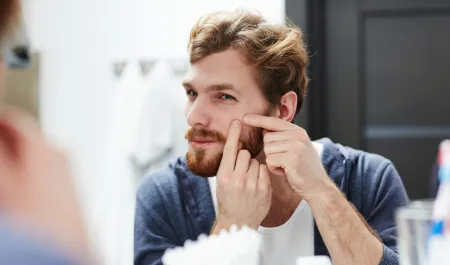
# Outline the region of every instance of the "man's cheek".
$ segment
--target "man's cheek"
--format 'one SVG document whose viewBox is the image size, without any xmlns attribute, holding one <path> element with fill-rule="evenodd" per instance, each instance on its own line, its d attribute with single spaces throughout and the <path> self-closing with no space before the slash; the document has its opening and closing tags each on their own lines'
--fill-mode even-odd
<svg viewBox="0 0 450 265">
<path fill-rule="evenodd" d="M 4 93 L 5 93 L 4 90 L 5 82 L 5 77 L 4 77 L 6 73 L 5 73 L 7 68 L 6 65 L 6 64 L 1 58 L 0 61 L 0 100 L 3 99 Z"/>
</svg>

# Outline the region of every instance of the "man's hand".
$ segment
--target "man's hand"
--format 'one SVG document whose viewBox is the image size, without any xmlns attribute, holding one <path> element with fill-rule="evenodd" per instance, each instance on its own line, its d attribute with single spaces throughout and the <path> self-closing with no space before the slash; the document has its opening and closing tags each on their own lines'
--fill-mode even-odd
<svg viewBox="0 0 450 265">
<path fill-rule="evenodd" d="M 244 117 L 244 121 L 249 125 L 267 130 L 264 136 L 264 151 L 266 155 L 266 162 L 270 171 L 276 174 L 285 175 L 292 188 L 310 205 L 319 230 L 330 254 L 334 264 L 379 264 L 383 251 L 382 243 L 373 234 L 370 228 L 354 209 L 328 176 L 316 151 L 305 130 L 293 124 L 275 117 L 269 117 L 248 114 Z"/>
<path fill-rule="evenodd" d="M 255 159 L 251 159 L 250 153 L 246 150 L 239 150 L 239 138 L 242 125 L 237 119 L 231 123 L 222 160 L 217 176 L 217 195 L 219 210 L 216 228 L 214 232 L 218 232 L 222 229 L 227 229 L 234 224 L 241 226 L 246 225 L 252 228 L 256 229 L 267 215 L 271 204 L 272 190 L 268 170 L 265 165 L 260 165 Z"/>
<path fill-rule="evenodd" d="M 323 167 L 321 160 L 316 151 L 305 130 L 297 125 L 288 122 L 275 117 L 247 114 L 244 118 L 245 123 L 251 126 L 262 128 L 267 131 L 264 135 L 264 150 L 266 157 L 266 163 L 270 171 L 275 174 L 285 176 L 295 192 L 296 192 L 303 198 L 307 200 L 315 195 L 315 192 L 319 192 L 322 187 L 334 186 Z"/>
</svg>

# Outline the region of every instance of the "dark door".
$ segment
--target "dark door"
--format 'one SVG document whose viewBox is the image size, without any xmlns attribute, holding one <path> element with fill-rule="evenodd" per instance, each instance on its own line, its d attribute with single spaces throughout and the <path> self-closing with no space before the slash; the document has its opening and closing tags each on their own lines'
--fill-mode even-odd
<svg viewBox="0 0 450 265">
<path fill-rule="evenodd" d="M 340 1 L 336 0 L 322 1 L 312 0 L 308 4 L 324 10 L 323 20 L 306 19 L 311 23 L 320 23 L 324 26 L 309 34 L 321 41 L 316 51 L 322 55 L 324 67 L 313 66 L 311 70 L 322 69 L 321 94 L 313 102 L 323 102 L 322 112 L 321 116 L 326 122 L 316 136 L 327 136 L 340 143 L 380 154 L 392 160 L 400 173 L 411 199 L 430 197 L 429 188 L 432 165 L 435 160 L 439 143 L 443 138 L 450 138 L 450 1 L 424 0 L 350 0 Z M 314 120 L 314 109 L 309 106 L 309 118 Z M 310 24 L 308 30 L 315 28 Z"/>
</svg>

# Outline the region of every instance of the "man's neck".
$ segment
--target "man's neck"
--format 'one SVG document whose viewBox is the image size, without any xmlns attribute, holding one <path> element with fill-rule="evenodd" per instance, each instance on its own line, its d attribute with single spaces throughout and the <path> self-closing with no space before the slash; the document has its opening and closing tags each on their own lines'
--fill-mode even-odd
<svg viewBox="0 0 450 265">
<path fill-rule="evenodd" d="M 277 227 L 282 225 L 288 221 L 296 210 L 302 199 L 298 194 L 294 193 L 286 200 L 280 200 L 277 195 L 273 195 L 272 198 L 271 207 L 265 219 L 262 221 L 261 226 L 266 227 Z"/>
</svg>

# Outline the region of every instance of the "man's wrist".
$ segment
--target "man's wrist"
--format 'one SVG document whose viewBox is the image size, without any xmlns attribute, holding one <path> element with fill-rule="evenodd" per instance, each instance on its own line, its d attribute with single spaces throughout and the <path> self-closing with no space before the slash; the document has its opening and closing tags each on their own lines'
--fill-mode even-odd
<svg viewBox="0 0 450 265">
<path fill-rule="evenodd" d="M 321 180 L 316 182 L 314 186 L 314 189 L 310 189 L 312 190 L 304 193 L 305 194 L 300 194 L 304 200 L 308 202 L 308 204 L 313 204 L 319 202 L 323 203 L 327 200 L 329 200 L 332 195 L 341 195 L 341 191 L 340 190 L 332 180 L 327 176 Z"/>
<path fill-rule="evenodd" d="M 220 234 L 221 231 L 224 230 L 228 232 L 232 225 L 222 221 L 222 222 L 219 220 L 217 220 L 215 224 L 215 226 L 212 232 L 212 234 L 216 234 L 216 235 Z"/>
<path fill-rule="evenodd" d="M 257 229 L 259 225 L 242 222 L 234 221 L 229 219 L 225 219 L 220 217 L 218 217 L 215 222 L 212 229 L 211 234 L 219 234 L 221 230 L 229 231 L 229 229 L 233 226 L 237 226 L 237 228 L 242 228 L 240 227 L 246 226 L 252 229 Z"/>
<path fill-rule="evenodd" d="M 222 229 L 222 227 L 218 220 L 216 219 L 211 230 L 210 234 L 213 235 L 215 234 L 218 235 Z"/>
</svg>

